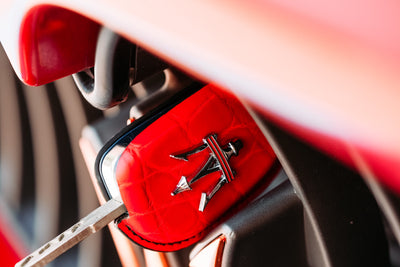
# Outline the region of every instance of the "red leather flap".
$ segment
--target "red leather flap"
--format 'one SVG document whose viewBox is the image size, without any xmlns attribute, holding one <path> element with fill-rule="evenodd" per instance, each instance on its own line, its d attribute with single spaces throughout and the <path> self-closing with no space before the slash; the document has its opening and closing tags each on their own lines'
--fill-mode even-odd
<svg viewBox="0 0 400 267">
<path fill-rule="evenodd" d="M 270 178 L 264 179 L 276 158 L 271 148 L 254 121 L 239 101 L 233 96 L 211 85 L 205 87 L 175 107 L 144 130 L 130 143 L 120 158 L 117 168 L 117 178 L 121 194 L 130 216 L 122 220 L 118 226 L 125 234 L 138 244 L 151 249 L 162 251 L 177 250 L 190 245 L 201 239 L 222 216 L 230 212 L 256 187 L 269 182 Z M 172 195 L 182 177 L 190 182 L 213 155 L 218 155 L 211 159 L 210 172 L 190 185 L 191 190 Z M 215 186 L 225 175 L 226 180 L 221 187 L 209 201 L 203 212 L 199 210 L 202 194 L 211 192 Z M 238 140 L 243 144 L 239 148 L 238 155 L 224 158 L 224 151 L 231 151 L 228 144 Z M 187 156 L 187 161 L 173 157 L 200 147 L 204 149 Z M 233 171 L 229 179 L 229 167 Z"/>
</svg>

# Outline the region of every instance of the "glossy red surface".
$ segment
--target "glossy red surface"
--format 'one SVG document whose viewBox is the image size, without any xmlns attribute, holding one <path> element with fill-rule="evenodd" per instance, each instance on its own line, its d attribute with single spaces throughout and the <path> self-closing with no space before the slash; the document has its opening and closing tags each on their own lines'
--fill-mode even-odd
<svg viewBox="0 0 400 267">
<path fill-rule="evenodd" d="M 192 74 L 226 87 L 261 106 L 263 111 L 273 115 L 268 118 L 279 117 L 279 121 L 289 121 L 290 127 L 283 126 L 310 143 L 349 164 L 353 164 L 348 149 L 349 145 L 370 164 L 369 168 L 386 183 L 400 189 L 400 173 L 389 162 L 399 162 L 399 116 L 393 115 L 399 113 L 399 85 L 400 32 L 398 28 L 400 20 L 400 1 L 361 0 L 321 2 L 306 0 L 295 1 L 257 0 L 252 1 L 200 0 L 188 2 L 179 0 L 148 2 L 138 1 L 88 0 L 83 2 L 60 0 L 56 3 L 86 15 L 108 26 L 130 40 L 135 41 L 165 59 L 169 60 Z M 21 63 L 25 80 L 31 84 L 37 83 L 39 77 L 48 77 L 58 72 L 40 73 L 41 67 L 39 53 L 30 53 L 31 49 L 39 45 L 31 45 L 29 35 L 37 35 L 34 26 L 40 15 L 39 9 L 43 9 L 45 13 L 57 8 L 42 6 L 44 0 L 30 0 L 30 4 L 35 7 L 26 15 L 21 31 Z M 304 110 L 320 116 L 320 120 L 300 111 Z M 343 137 L 346 131 L 353 136 L 352 140 Z M 65 67 L 66 72 L 74 73 L 73 68 Z M 66 57 L 65 66 L 75 66 L 67 62 L 70 58 Z M 332 120 L 325 124 L 321 121 L 326 118 Z M 48 14 L 49 18 L 57 19 L 56 15 Z M 288 109 L 295 104 L 296 110 Z"/>
<path fill-rule="evenodd" d="M 224 214 L 228 214 L 248 195 L 262 184 L 267 185 L 274 175 L 265 175 L 269 171 L 276 157 L 265 138 L 253 120 L 238 100 L 232 96 L 212 86 L 207 86 L 174 108 L 147 128 L 132 141 L 121 156 L 117 168 L 117 179 L 122 197 L 130 216 L 118 225 L 121 230 L 135 242 L 147 248 L 163 251 L 177 250 L 190 245 L 201 239 Z M 171 195 L 182 175 L 187 176 L 189 180 L 198 172 L 210 155 L 210 151 L 206 149 L 197 154 L 189 156 L 188 161 L 178 160 L 169 156 L 186 151 L 202 144 L 202 139 L 212 134 L 217 134 L 219 144 L 224 147 L 228 142 L 240 139 L 244 144 L 238 156 L 234 156 L 228 161 L 236 174 L 232 182 L 224 185 L 212 198 L 203 212 L 199 211 L 201 192 L 209 192 L 210 187 L 214 186 L 221 175 L 220 171 L 209 174 L 192 185 L 192 190 L 183 192 L 173 196 Z"/>
<path fill-rule="evenodd" d="M 99 27 L 95 22 L 69 10 L 53 6 L 43 5 L 33 8 L 26 14 L 21 25 L 19 41 L 19 50 L 21 70 L 21 75 L 24 82 L 30 85 L 41 85 L 71 74 L 77 72 L 94 65 L 94 55 Z"/>
<path fill-rule="evenodd" d="M 23 258 L 24 253 L 26 253 L 23 248 L 22 244 L 19 242 L 20 238 L 16 234 L 10 227 L 3 219 L 4 214 L 0 214 L 0 265 L 4 267 L 9 267 L 14 266 L 17 262 Z"/>
</svg>

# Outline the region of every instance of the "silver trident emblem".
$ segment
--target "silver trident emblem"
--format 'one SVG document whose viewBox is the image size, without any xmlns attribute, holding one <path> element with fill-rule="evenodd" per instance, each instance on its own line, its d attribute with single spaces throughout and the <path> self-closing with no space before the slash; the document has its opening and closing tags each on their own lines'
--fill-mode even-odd
<svg viewBox="0 0 400 267">
<path fill-rule="evenodd" d="M 212 187 L 211 187 L 207 193 L 202 193 L 199 206 L 199 210 L 203 212 L 205 207 L 218 190 L 225 184 L 230 182 L 234 179 L 235 173 L 231 168 L 229 164 L 229 160 L 233 155 L 237 156 L 239 151 L 243 146 L 242 142 L 238 140 L 228 143 L 226 148 L 221 148 L 217 141 L 217 135 L 211 135 L 203 139 L 203 144 L 190 151 L 176 155 L 169 155 L 173 158 L 180 160 L 188 161 L 188 157 L 201 151 L 209 147 L 211 154 L 200 170 L 194 177 L 188 180 L 186 176 L 182 176 L 175 189 L 171 194 L 173 196 L 185 191 L 192 190 L 191 185 L 203 177 L 211 173 L 218 171 L 222 172 L 221 176 L 216 184 Z"/>
</svg>

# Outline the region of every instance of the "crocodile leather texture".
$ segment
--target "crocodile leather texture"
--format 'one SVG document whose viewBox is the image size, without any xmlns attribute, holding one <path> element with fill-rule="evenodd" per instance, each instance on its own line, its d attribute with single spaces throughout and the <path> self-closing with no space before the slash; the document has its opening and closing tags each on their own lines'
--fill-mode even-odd
<svg viewBox="0 0 400 267">
<path fill-rule="evenodd" d="M 254 121 L 240 102 L 234 96 L 209 84 L 173 108 L 135 137 L 122 154 L 117 166 L 117 179 L 122 198 L 127 208 L 129 216 L 121 220 L 118 226 L 127 236 L 140 245 L 157 251 L 172 251 L 181 249 L 197 242 L 225 218 L 235 213 L 245 200 L 256 189 L 269 183 L 273 177 L 270 170 L 276 159 L 274 152 Z M 241 140 L 242 146 L 237 156 L 232 156 L 228 162 L 234 173 L 234 178 L 228 183 L 224 184 L 216 194 L 212 197 L 203 211 L 199 211 L 199 204 L 202 192 L 208 192 L 221 176 L 221 171 L 216 171 L 206 175 L 190 186 L 191 190 L 171 195 L 182 176 L 191 178 L 198 172 L 210 156 L 210 149 L 205 149 L 198 153 L 189 156 L 187 161 L 174 159 L 170 156 L 184 152 L 204 144 L 202 139 L 214 134 L 222 148 L 231 141 Z"/>
</svg>

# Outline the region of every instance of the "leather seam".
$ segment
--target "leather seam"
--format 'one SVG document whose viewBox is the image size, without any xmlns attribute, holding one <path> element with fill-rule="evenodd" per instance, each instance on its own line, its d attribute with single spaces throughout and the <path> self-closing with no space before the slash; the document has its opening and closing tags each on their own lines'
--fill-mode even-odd
<svg viewBox="0 0 400 267">
<path fill-rule="evenodd" d="M 252 200 L 252 192 L 248 192 L 244 195 L 238 201 L 219 218 L 213 223 L 206 227 L 202 231 L 195 235 L 183 240 L 170 243 L 162 243 L 148 240 L 144 238 L 132 230 L 132 229 L 129 225 L 125 224 L 124 225 L 133 235 L 137 237 L 146 242 L 156 245 L 167 246 L 171 246 L 184 243 L 189 241 L 197 237 L 199 237 L 206 233 L 211 228 L 215 225 L 217 225 L 222 221 L 230 216 L 236 211 L 241 209 L 240 206 L 247 204 Z M 280 166 L 279 161 L 275 158 L 272 163 L 264 178 L 259 181 L 254 187 L 255 187 L 266 182 L 269 184 L 276 171 L 275 168 Z M 256 190 L 253 187 L 251 191 Z M 234 206 L 238 205 L 238 207 Z"/>
</svg>

